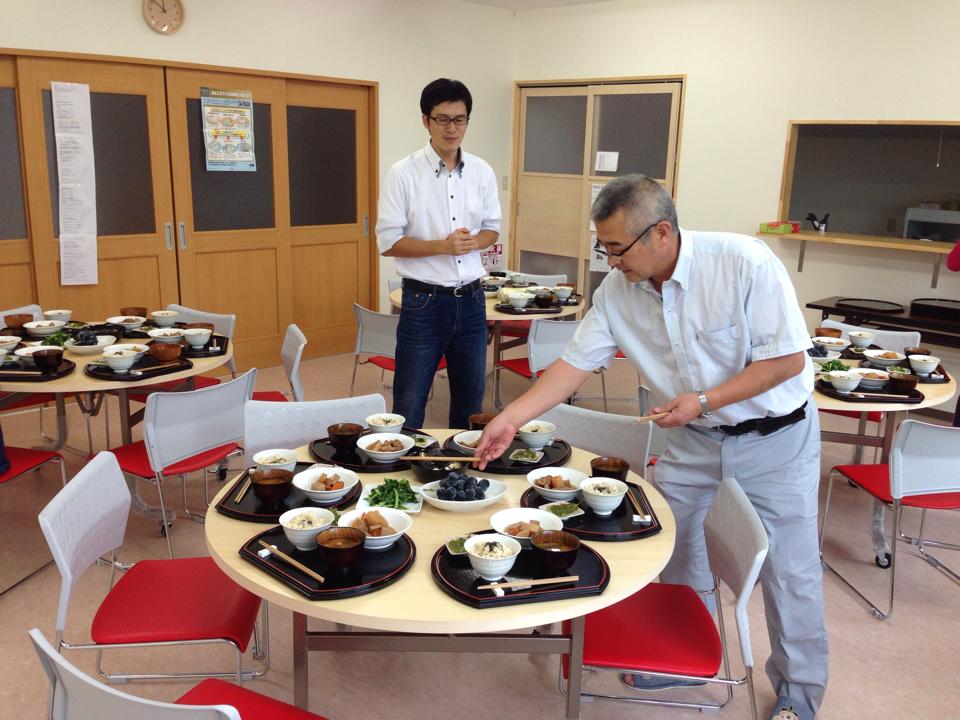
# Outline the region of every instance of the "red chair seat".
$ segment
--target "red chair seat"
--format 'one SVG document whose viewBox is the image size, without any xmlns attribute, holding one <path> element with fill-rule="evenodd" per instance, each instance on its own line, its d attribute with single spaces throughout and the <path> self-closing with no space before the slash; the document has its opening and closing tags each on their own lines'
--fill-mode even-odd
<svg viewBox="0 0 960 720">
<path fill-rule="evenodd" d="M 39 450 L 9 446 L 5 446 L 4 451 L 10 466 L 7 471 L 0 475 L 0 485 L 5 482 L 33 469 L 46 462 L 56 457 L 61 457 L 58 452 Z"/>
<path fill-rule="evenodd" d="M 531 321 L 527 320 L 506 320 L 500 322 L 500 330 L 501 336 L 523 338 L 527 337 L 530 331 Z"/>
<path fill-rule="evenodd" d="M 365 361 L 387 371 L 395 372 L 396 368 L 396 362 L 394 358 L 376 355 L 370 357 Z M 442 357 L 437 368 L 437 372 L 446 369 L 447 365 L 445 357 Z"/>
<path fill-rule="evenodd" d="M 531 379 L 533 375 L 529 365 L 529 358 L 525 357 L 511 358 L 498 361 L 497 364 L 502 367 L 518 374 L 526 378 Z M 537 372 L 538 377 L 545 371 L 541 370 Z"/>
<path fill-rule="evenodd" d="M 886 503 L 892 503 L 893 499 L 890 493 L 890 475 L 889 466 L 884 464 L 839 465 L 833 469 L 859 486 L 879 500 Z M 939 493 L 904 497 L 901 501 L 904 506 L 931 509 L 949 509 L 960 508 L 960 493 Z"/>
<path fill-rule="evenodd" d="M 583 665 L 588 666 L 683 674 L 705 677 L 716 676 L 722 661 L 722 647 L 713 617 L 694 590 L 684 585 L 652 583 L 627 599 L 594 613 L 588 614 L 585 619 Z M 568 656 L 564 656 L 565 674 Z"/>
<path fill-rule="evenodd" d="M 259 401 L 282 402 L 288 402 L 288 398 L 279 391 L 260 391 L 252 393 L 252 399 Z"/>
<path fill-rule="evenodd" d="M 30 395 L 8 405 L 4 406 L 0 412 L 5 412 L 17 409 L 41 405 L 55 401 L 55 395 L 47 393 L 39 393 L 35 394 L 31 393 Z M 9 396 L 13 393 L 4 393 L 0 395 L 0 401 Z"/>
<path fill-rule="evenodd" d="M 243 720 L 327 720 L 320 716 L 240 686 L 217 679 L 207 679 L 200 683 L 176 701 L 176 704 L 187 705 L 209 705 L 226 704 L 235 708 Z"/>
<path fill-rule="evenodd" d="M 97 611 L 91 627 L 91 638 L 96 644 L 107 644 L 228 638 L 244 652 L 251 636 L 261 600 L 229 579 L 209 556 L 166 560 L 141 560 L 125 573 L 111 590 Z"/>
<path fill-rule="evenodd" d="M 145 404 L 147 400 L 147 396 L 153 392 L 166 391 L 174 391 L 186 381 L 179 380 L 160 383 L 142 388 L 133 392 L 128 392 L 128 400 Z M 220 379 L 215 377 L 201 376 L 195 376 L 193 379 L 195 389 L 200 389 L 220 384 Z"/>
<path fill-rule="evenodd" d="M 240 447 L 235 443 L 230 443 L 203 452 L 185 459 L 164 469 L 163 474 L 167 476 L 193 472 L 212 466 Z M 154 472 L 150 466 L 144 442 L 140 441 L 127 445 L 111 449 L 117 458 L 122 471 L 146 478 L 154 478 Z"/>
<path fill-rule="evenodd" d="M 860 412 L 848 410 L 821 410 L 819 411 L 828 414 L 859 419 L 861 414 Z M 869 422 L 878 423 L 883 419 L 883 413 L 879 411 L 871 411 L 867 413 L 867 419 Z"/>
<path fill-rule="evenodd" d="M 622 351 L 618 349 L 615 354 L 614 358 L 617 359 L 626 359 L 626 357 Z"/>
</svg>

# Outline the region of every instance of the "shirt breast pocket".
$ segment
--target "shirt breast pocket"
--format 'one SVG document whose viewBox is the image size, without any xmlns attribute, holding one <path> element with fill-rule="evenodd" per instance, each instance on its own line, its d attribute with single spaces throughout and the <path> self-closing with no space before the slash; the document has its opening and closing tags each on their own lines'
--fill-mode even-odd
<svg viewBox="0 0 960 720">
<path fill-rule="evenodd" d="M 462 226 L 467 228 L 472 234 L 480 231 L 483 220 L 483 200 L 478 190 L 475 190 L 466 194 L 464 222 Z"/>
<path fill-rule="evenodd" d="M 742 328 L 736 325 L 726 327 L 714 330 L 702 330 L 697 333 L 699 344 L 703 353 L 712 365 L 716 366 L 727 367 L 732 363 L 739 364 L 742 356 L 741 345 L 743 334 Z"/>
</svg>

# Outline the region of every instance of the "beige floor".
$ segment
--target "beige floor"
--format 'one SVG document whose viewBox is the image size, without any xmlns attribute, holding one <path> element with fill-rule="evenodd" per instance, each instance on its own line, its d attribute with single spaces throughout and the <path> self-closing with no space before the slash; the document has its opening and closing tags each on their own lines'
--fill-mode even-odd
<svg viewBox="0 0 960 720">
<path fill-rule="evenodd" d="M 820 718 L 960 718 L 960 685 L 956 682 L 957 648 L 960 637 L 960 588 L 921 560 L 909 546 L 900 545 L 897 610 L 887 622 L 877 622 L 828 575 L 825 580 L 825 601 L 831 644 L 831 683 Z M 545 656 L 344 653 L 310 657 L 311 709 L 334 719 L 385 718 L 563 718 L 564 700 L 556 688 L 557 658 Z M 0 663 L 4 668 L 0 682 L 0 718 L 42 718 L 47 685 L 28 642 L 25 631 L 35 625 L 52 638 L 59 585 L 58 571 L 51 564 L 0 597 Z M 880 594 L 888 575 L 875 567 L 867 533 L 870 507 L 862 493 L 838 483 L 829 550 L 850 573 Z M 0 539 L 5 570 L 22 558 L 15 539 L 34 531 L 35 515 L 45 501 L 31 490 L 55 492 L 55 473 L 48 471 L 14 496 L 9 487 L 0 488 Z M 275 608 L 271 613 L 272 670 L 252 685 L 258 691 L 287 700 L 291 699 L 290 613 Z M 348 392 L 352 356 L 342 355 L 305 362 L 302 371 L 308 400 L 344 397 Z M 87 573 L 74 596 L 68 621 L 68 635 L 83 640 L 107 581 L 107 571 L 97 566 Z M 135 669 L 145 665 L 184 669 L 183 659 L 203 658 L 227 668 L 230 658 L 222 651 L 175 650 L 158 652 L 113 651 L 107 659 Z M 590 719 L 698 717 L 695 711 L 657 709 L 599 700 L 583 705 L 582 718 Z M 129 523 L 123 557 L 129 560 L 166 555 L 156 523 L 134 515 Z M 767 713 L 774 698 L 762 669 L 769 652 L 759 592 L 751 604 L 752 643 L 757 669 L 760 712 Z M 2 418 L 8 444 L 31 445 L 36 440 L 37 414 L 32 412 Z M 180 519 L 174 526 L 173 540 L 179 555 L 205 553 L 202 526 Z M 136 683 L 123 689 L 158 700 L 177 698 L 190 683 Z M 625 363 L 617 363 L 608 376 L 610 396 L 631 397 L 637 380 Z M 448 395 L 445 380 L 438 381 L 425 426 L 445 426 Z M 960 541 L 957 514 L 942 513 L 930 530 L 955 542 Z M 282 370 L 272 368 L 259 372 L 258 389 L 285 389 Z M 380 391 L 379 374 L 372 368 L 361 368 L 357 394 Z M 737 690 L 725 717 L 749 717 L 749 704 L 744 690 Z M 848 448 L 828 444 L 824 449 L 823 467 L 849 460 Z M 79 445 L 84 437 L 79 414 L 71 407 L 71 438 Z M 73 652 L 69 658 L 87 671 L 92 670 L 92 653 Z M 506 397 L 513 397 L 524 388 L 523 380 L 506 378 Z M 611 412 L 634 413 L 636 406 L 625 399 L 611 403 Z M 71 473 L 82 464 L 78 453 L 65 453 Z M 907 513 L 907 528 L 916 527 L 916 515 Z M 587 679 L 614 688 L 608 677 Z M 733 639 L 736 631 L 728 612 L 728 634 Z M 199 481 L 194 479 L 191 493 L 199 499 Z M 585 406 L 599 408 L 598 401 L 584 401 Z M 739 651 L 732 649 L 732 658 L 739 665 Z M 586 394 L 597 394 L 599 387 L 589 387 Z M 827 417 L 830 426 L 844 421 Z"/>
</svg>

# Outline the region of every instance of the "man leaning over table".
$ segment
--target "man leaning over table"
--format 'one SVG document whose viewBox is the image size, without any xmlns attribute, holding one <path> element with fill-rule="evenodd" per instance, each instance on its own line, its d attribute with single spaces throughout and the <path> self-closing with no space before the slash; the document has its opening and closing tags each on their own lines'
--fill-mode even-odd
<svg viewBox="0 0 960 720">
<path fill-rule="evenodd" d="M 811 345 L 793 287 L 783 265 L 761 240 L 730 233 L 681 230 L 672 199 L 657 182 L 639 174 L 617 178 L 605 186 L 591 209 L 600 247 L 612 269 L 594 295 L 592 306 L 566 351 L 528 391 L 488 424 L 477 451 L 485 462 L 499 456 L 512 440 L 518 427 L 570 396 L 620 349 L 643 374 L 659 404 L 652 412 L 668 412 L 657 424 L 667 429 L 668 447 L 657 462 L 656 481 L 677 520 L 676 550 L 661 576 L 664 582 L 685 583 L 702 592 L 713 586 L 703 536 L 703 522 L 722 477 L 733 476 L 741 485 L 761 517 L 769 537 L 770 551 L 760 575 L 772 652 L 766 668 L 779 700 L 769 716 L 778 720 L 808 720 L 816 714 L 827 684 L 828 658 L 817 535 L 820 442 L 817 414 L 811 398 L 813 376 L 805 350 Z M 633 688 L 651 690 L 686 683 L 627 673 L 621 679 Z"/>
<path fill-rule="evenodd" d="M 468 428 L 468 416 L 482 410 L 486 369 L 486 310 L 480 280 L 485 274 L 479 252 L 497 242 L 501 213 L 495 173 L 485 161 L 461 149 L 472 109 L 472 97 L 464 83 L 442 77 L 424 87 L 420 101 L 423 124 L 429 135 L 428 144 L 390 167 L 381 189 L 376 232 L 381 254 L 396 259 L 396 272 L 403 278 L 402 301 L 397 332 L 396 363 L 392 411 L 404 416 L 409 427 L 422 427 L 428 394 L 440 359 L 446 357 L 450 391 L 449 427 Z"/>
</svg>

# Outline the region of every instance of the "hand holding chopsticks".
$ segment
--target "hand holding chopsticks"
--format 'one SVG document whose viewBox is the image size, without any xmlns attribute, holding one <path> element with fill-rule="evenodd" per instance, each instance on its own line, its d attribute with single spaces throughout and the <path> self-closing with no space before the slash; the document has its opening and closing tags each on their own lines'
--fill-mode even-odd
<svg viewBox="0 0 960 720">
<path fill-rule="evenodd" d="M 662 418 L 668 415 L 670 412 L 661 412 L 655 414 L 637 417 L 635 418 L 635 422 L 641 422 L 654 421 Z"/>
<path fill-rule="evenodd" d="M 270 551 L 274 555 L 291 566 L 303 572 L 317 581 L 321 584 L 325 582 L 325 578 L 296 560 L 284 553 L 274 546 L 260 539 L 259 544 Z"/>
</svg>

